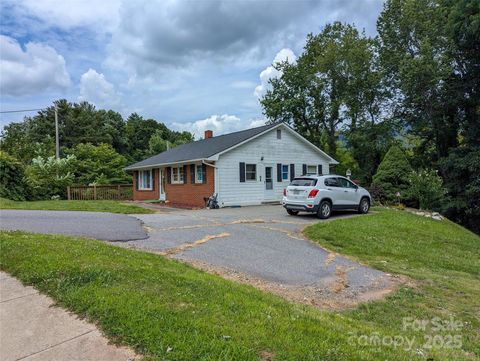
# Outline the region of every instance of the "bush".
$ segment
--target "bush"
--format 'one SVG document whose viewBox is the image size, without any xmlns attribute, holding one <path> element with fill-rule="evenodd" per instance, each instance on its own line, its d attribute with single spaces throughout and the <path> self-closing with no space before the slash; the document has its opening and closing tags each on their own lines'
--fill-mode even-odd
<svg viewBox="0 0 480 361">
<path fill-rule="evenodd" d="M 409 188 L 407 192 L 409 197 L 414 201 L 417 202 L 420 209 L 429 210 L 438 209 L 443 196 L 446 194 L 441 177 L 440 178 L 435 170 L 421 170 L 419 172 L 412 171 L 409 176 Z"/>
<path fill-rule="evenodd" d="M 376 173 L 373 177 L 372 187 L 380 191 L 378 193 L 379 201 L 386 203 L 393 203 L 397 201 L 396 193 L 399 192 L 404 199 L 409 185 L 409 176 L 412 171 L 410 164 L 403 151 L 400 147 L 393 145 L 388 151 L 379 166 Z"/>
<path fill-rule="evenodd" d="M 15 158 L 6 153 L 7 152 L 0 151 L 0 197 L 6 198 L 19 201 L 25 200 L 28 196 L 28 187 L 24 179 L 24 168 L 20 162 Z"/>
<path fill-rule="evenodd" d="M 75 156 L 68 156 L 62 159 L 57 160 L 54 156 L 46 158 L 38 157 L 33 159 L 31 165 L 27 167 L 25 172 L 27 182 L 31 189 L 33 199 L 50 199 L 54 196 L 59 196 L 65 199 L 66 193 L 66 188 L 74 182 L 73 170 L 75 161 Z"/>
</svg>

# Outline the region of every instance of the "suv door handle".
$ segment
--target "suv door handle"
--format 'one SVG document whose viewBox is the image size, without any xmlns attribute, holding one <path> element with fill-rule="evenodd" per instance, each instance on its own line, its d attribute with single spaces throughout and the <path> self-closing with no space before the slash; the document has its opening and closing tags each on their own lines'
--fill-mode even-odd
<svg viewBox="0 0 480 361">
<path fill-rule="evenodd" d="M 348 193 L 348 190 L 344 190 L 344 192 Z"/>
</svg>

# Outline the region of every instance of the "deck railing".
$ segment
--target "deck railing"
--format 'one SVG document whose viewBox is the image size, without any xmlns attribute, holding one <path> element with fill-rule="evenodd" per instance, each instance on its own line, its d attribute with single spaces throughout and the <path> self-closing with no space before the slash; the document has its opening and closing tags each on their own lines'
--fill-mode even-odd
<svg viewBox="0 0 480 361">
<path fill-rule="evenodd" d="M 121 184 L 119 185 L 103 185 L 81 186 L 71 186 L 67 187 L 67 196 L 68 200 L 133 200 L 133 184 Z"/>
</svg>

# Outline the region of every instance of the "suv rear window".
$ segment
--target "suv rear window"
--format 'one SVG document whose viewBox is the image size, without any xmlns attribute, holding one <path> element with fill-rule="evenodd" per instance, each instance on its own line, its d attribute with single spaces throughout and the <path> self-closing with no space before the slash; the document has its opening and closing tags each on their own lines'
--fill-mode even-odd
<svg viewBox="0 0 480 361">
<path fill-rule="evenodd" d="M 307 178 L 295 178 L 290 184 L 290 186 L 315 186 L 317 181 L 317 179 Z"/>
</svg>

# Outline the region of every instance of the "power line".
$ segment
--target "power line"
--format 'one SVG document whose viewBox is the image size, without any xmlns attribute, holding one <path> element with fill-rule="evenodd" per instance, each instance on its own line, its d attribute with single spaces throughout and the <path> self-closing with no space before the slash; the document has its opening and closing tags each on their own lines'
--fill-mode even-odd
<svg viewBox="0 0 480 361">
<path fill-rule="evenodd" d="M 45 109 L 43 108 L 40 108 L 36 109 L 30 109 L 16 110 L 0 111 L 0 113 L 17 113 L 22 112 L 39 111 Z"/>
</svg>

